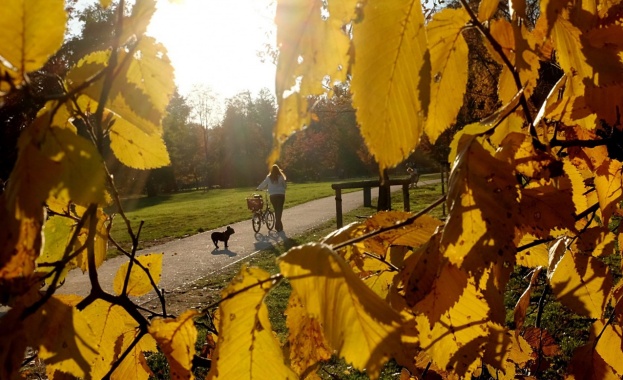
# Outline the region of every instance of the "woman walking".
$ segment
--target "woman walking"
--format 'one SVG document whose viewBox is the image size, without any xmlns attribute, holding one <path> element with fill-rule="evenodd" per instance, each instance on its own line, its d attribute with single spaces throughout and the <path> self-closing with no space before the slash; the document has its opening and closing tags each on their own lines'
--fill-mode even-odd
<svg viewBox="0 0 623 380">
<path fill-rule="evenodd" d="M 285 199 L 285 194 L 287 185 L 285 175 L 278 165 L 274 164 L 266 178 L 263 181 L 257 188 L 257 190 L 267 189 L 271 203 L 275 211 L 276 223 L 276 231 L 279 232 L 283 231 L 282 216 Z"/>
</svg>

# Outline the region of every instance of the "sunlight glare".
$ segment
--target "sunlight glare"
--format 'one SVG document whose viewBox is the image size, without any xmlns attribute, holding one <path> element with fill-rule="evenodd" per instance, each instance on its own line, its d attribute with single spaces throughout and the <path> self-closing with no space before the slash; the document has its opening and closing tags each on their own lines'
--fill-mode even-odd
<svg viewBox="0 0 623 380">
<path fill-rule="evenodd" d="M 267 43 L 274 44 L 270 39 L 269 34 L 274 35 L 274 2 L 270 0 L 158 0 L 158 8 L 148 29 L 148 33 L 164 44 L 175 70 L 176 82 L 182 94 L 186 93 L 196 84 L 205 84 L 223 97 L 229 97 L 248 89 L 253 94 L 265 87 L 274 92 L 275 66 L 271 63 L 262 63 L 258 55 Z"/>
</svg>

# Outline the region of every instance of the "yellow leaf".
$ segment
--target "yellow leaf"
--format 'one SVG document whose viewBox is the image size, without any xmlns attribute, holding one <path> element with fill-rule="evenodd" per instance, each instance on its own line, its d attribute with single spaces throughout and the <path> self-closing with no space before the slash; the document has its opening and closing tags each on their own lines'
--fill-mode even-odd
<svg viewBox="0 0 623 380">
<path fill-rule="evenodd" d="M 287 317 L 286 323 L 289 332 L 288 339 L 290 347 L 290 356 L 291 366 L 299 376 L 309 371 L 320 362 L 330 360 L 332 352 L 325 339 L 322 333 L 322 327 L 317 319 L 308 316 L 296 292 L 292 291 L 285 314 Z"/>
<path fill-rule="evenodd" d="M 136 263 L 134 263 L 129 277 L 126 294 L 130 296 L 141 296 L 153 290 L 153 286 L 146 272 Z M 136 257 L 136 259 L 142 266 L 148 270 L 156 286 L 161 278 L 163 254 L 152 253 Z M 116 294 L 121 295 L 122 293 L 130 262 L 127 262 L 121 265 L 115 276 L 113 287 Z"/>
<path fill-rule="evenodd" d="M 175 86 L 173 75 L 173 68 L 167 56 L 165 47 L 158 43 L 152 37 L 143 37 L 138 44 L 133 58 L 130 62 L 126 75 L 128 83 L 133 84 L 146 95 L 156 110 L 160 115 L 160 120 L 164 115 Z M 134 58 L 139 54 L 141 59 Z"/>
<path fill-rule="evenodd" d="M 51 216 L 46 222 L 44 226 L 45 245 L 42 254 L 37 260 L 38 266 L 38 272 L 50 272 L 53 268 L 41 264 L 47 264 L 54 263 L 62 259 L 71 237 L 75 231 L 76 222 L 72 218 L 57 216 Z M 94 255 L 96 268 L 100 266 L 104 261 L 106 257 L 108 238 L 107 223 L 108 217 L 102 209 L 97 209 L 96 215 L 97 221 L 95 234 Z M 65 267 L 62 275 L 59 280 L 63 282 L 66 272 L 78 266 L 85 273 L 88 269 L 88 253 L 85 249 L 68 263 Z M 67 253 L 71 254 L 86 243 L 89 231 L 89 223 L 87 222 L 77 237 L 76 241 Z M 74 212 L 71 215 L 78 218 L 82 218 L 87 208 L 73 204 L 71 208 Z M 54 211 L 54 206 L 50 208 Z M 49 277 L 47 281 L 52 280 Z"/>
<path fill-rule="evenodd" d="M 151 20 L 152 17 L 156 10 L 156 0 L 143 0 L 135 2 L 135 3 L 132 9 L 132 13 L 129 18 L 125 18 L 123 24 L 123 30 L 121 34 L 120 40 L 123 44 L 127 41 L 132 42 L 135 38 L 139 39 L 143 37 Z"/>
<path fill-rule="evenodd" d="M 65 79 L 67 86 L 70 90 L 74 90 L 83 85 L 86 81 L 91 80 L 94 76 L 98 74 L 108 66 L 108 62 L 110 58 L 110 51 L 98 51 L 88 54 L 80 59 L 68 72 Z M 100 80 L 84 90 L 82 93 L 88 95 L 93 99 L 99 99 L 101 92 L 101 80 Z M 95 107 L 91 112 L 91 113 L 95 113 Z"/>
<path fill-rule="evenodd" d="M 462 266 L 465 260 L 469 270 L 477 270 L 483 262 L 502 262 L 515 263 L 515 246 L 513 242 L 515 235 L 515 219 L 519 212 L 517 201 L 518 196 L 517 183 L 511 166 L 505 162 L 495 158 L 476 141 L 473 136 L 464 135 L 460 144 L 459 155 L 452 170 L 447 197 L 449 214 L 442 236 L 441 245 L 450 261 L 458 266 Z"/>
<path fill-rule="evenodd" d="M 106 173 L 104 169 L 102 158 L 94 145 L 86 139 L 78 135 L 71 128 L 61 127 L 50 125 L 50 112 L 46 111 L 39 116 L 27 129 L 23 131 L 19 141 L 20 156 L 26 165 L 40 166 L 39 171 L 46 167 L 45 177 L 38 177 L 38 197 L 44 197 L 43 201 L 53 197 L 63 203 L 72 202 L 86 206 L 92 203 L 105 203 L 106 199 L 105 184 Z M 33 198 L 31 202 L 37 202 Z"/>
<path fill-rule="evenodd" d="M 493 324 L 490 327 L 490 336 L 486 346 L 483 360 L 487 365 L 491 375 L 500 380 L 514 380 L 517 368 L 522 369 L 528 361 L 532 359 L 531 354 L 533 351 L 529 344 L 515 330 L 515 333 L 499 325 Z"/>
<path fill-rule="evenodd" d="M 425 298 L 428 294 L 439 291 L 437 280 L 443 264 L 442 256 L 439 247 L 440 233 L 433 235 L 428 243 L 417 250 L 405 260 L 403 269 L 400 274 L 402 281 L 404 292 L 404 297 L 408 306 L 412 307 Z M 448 278 L 453 280 L 446 286 L 445 296 L 438 299 L 439 305 L 446 304 L 441 307 L 441 312 L 447 310 L 457 299 L 450 300 L 454 294 L 452 285 L 458 282 L 460 289 L 463 285 L 457 277 L 453 276 Z M 431 312 L 429 319 L 433 324 L 441 313 L 437 313 L 437 316 L 433 316 Z"/>
<path fill-rule="evenodd" d="M 386 361 L 393 357 L 400 363 L 406 363 L 403 357 L 400 338 L 402 321 L 400 315 L 390 307 L 357 278 L 344 261 L 336 255 L 328 246 L 321 244 L 308 244 L 290 250 L 279 258 L 279 264 L 281 271 L 290 281 L 293 288 L 297 293 L 310 318 L 316 319 L 323 327 L 325 337 L 330 346 L 356 368 L 365 369 L 372 378 L 376 377 Z"/>
<path fill-rule="evenodd" d="M 601 257 L 608 256 L 614 252 L 615 246 L 615 240 L 616 236 L 606 227 L 603 226 L 587 227 L 574 243 L 574 247 L 577 252 L 591 255 L 597 257 Z"/>
<path fill-rule="evenodd" d="M 519 93 L 515 98 L 497 110 L 491 115 L 477 123 L 473 123 L 466 126 L 460 131 L 455 134 L 453 139 L 450 144 L 450 151 L 448 157 L 448 163 L 454 163 L 459 153 L 459 145 L 463 146 L 461 142 L 463 138 L 461 136 L 466 135 L 488 137 L 490 142 L 493 142 L 499 146 L 508 133 L 521 131 L 524 120 L 516 115 L 512 114 L 512 111 L 519 103 L 520 98 Z M 494 148 L 490 151 L 494 152 Z M 497 146 L 492 147 L 497 149 Z"/>
<path fill-rule="evenodd" d="M 142 380 L 147 380 L 155 377 L 148 364 L 144 354 L 139 347 L 135 347 L 128 356 L 127 356 L 111 376 L 111 380 L 123 380 L 127 379 Z"/>
<path fill-rule="evenodd" d="M 92 144 L 75 134 L 71 128 L 50 126 L 50 115 L 45 110 L 34 122 L 23 131 L 19 141 L 19 155 L 5 194 L 10 209 L 1 209 L 5 216 L 1 218 L 6 235 L 0 235 L 1 246 L 5 247 L 0 255 L 0 277 L 6 280 L 13 279 L 18 283 L 20 278 L 26 280 L 34 268 L 34 261 L 40 253 L 41 233 L 43 218 L 43 204 L 53 198 L 59 203 L 69 204 L 69 201 L 89 203 L 104 201 L 104 173 L 101 158 Z"/>
<path fill-rule="evenodd" d="M 528 186 L 520 190 L 520 205 L 517 220 L 523 231 L 531 234 L 539 238 L 549 237 L 554 229 L 567 229 L 573 231 L 575 230 L 574 204 L 572 199 L 571 184 L 569 180 L 563 176 L 555 180 L 551 180 L 547 181 L 543 180 L 534 182 Z"/>
<path fill-rule="evenodd" d="M 169 165 L 170 161 L 168 153 L 163 139 L 161 130 L 155 127 L 153 132 L 147 133 L 141 128 L 118 115 L 117 114 L 114 123 L 110 129 L 111 148 L 118 159 L 127 166 L 138 169 L 152 169 Z"/>
<path fill-rule="evenodd" d="M 622 189 L 623 178 L 621 174 L 623 169 L 623 165 L 620 161 L 612 159 L 606 161 L 596 170 L 594 182 L 599 201 L 600 208 L 602 213 L 603 220 L 603 224 L 607 225 L 609 220 L 618 204 L 623 198 L 623 187 Z"/>
<path fill-rule="evenodd" d="M 273 284 L 268 273 L 258 268 L 251 268 L 243 267 L 239 275 L 235 277 L 223 293 L 223 300 L 220 306 L 220 322 L 218 327 L 219 335 L 212 365 L 206 379 L 237 379 L 241 378 L 258 379 L 294 379 L 298 376 L 286 365 L 280 345 L 273 333 L 268 314 L 268 309 L 263 301 Z"/>
<path fill-rule="evenodd" d="M 0 12 L 0 24 L 2 28 L 0 32 L 0 56 L 14 68 L 18 73 L 20 81 L 24 74 L 35 71 L 41 68 L 52 54 L 60 48 L 63 42 L 67 17 L 64 8 L 65 2 L 61 0 L 4 0 L 2 4 L 2 12 Z"/>
<path fill-rule="evenodd" d="M 613 368 L 618 377 L 623 376 L 623 362 L 620 355 L 623 344 L 623 328 L 619 325 L 611 323 L 605 325 L 603 320 L 597 320 L 592 327 L 592 336 L 600 336 L 595 348 L 596 352 L 600 355 L 607 364 Z"/>
<path fill-rule="evenodd" d="M 58 216 L 53 216 L 46 220 L 43 231 L 45 243 L 41 254 L 37 259 L 38 272 L 45 273 L 52 272 L 55 268 L 52 266 L 47 266 L 44 264 L 52 264 L 61 261 L 65 256 L 65 251 L 74 230 L 75 222 L 69 218 Z M 67 273 L 67 272 L 75 267 L 74 265 L 66 265 L 59 279 L 62 283 Z M 45 282 L 49 285 L 51 283 L 52 277 L 48 277 Z"/>
<path fill-rule="evenodd" d="M 357 1 L 353 0 L 328 2 L 328 9 L 324 9 L 323 1 L 278 0 L 275 22 L 277 26 L 277 44 L 279 48 L 276 77 L 276 90 L 278 106 L 277 122 L 274 131 L 274 147 L 268 162 L 273 163 L 278 159 L 281 145 L 291 134 L 310 124 L 310 115 L 307 108 L 308 103 L 307 99 L 308 95 L 315 95 L 324 93 L 323 81 L 329 77 L 329 84 L 338 81 L 345 81 L 350 58 L 348 57 L 350 40 L 344 28 L 354 18 Z"/>
<path fill-rule="evenodd" d="M 465 10 L 446 8 L 433 16 L 433 20 L 426 26 L 430 56 L 432 76 L 430 102 L 425 130 L 428 137 L 434 143 L 440 135 L 454 123 L 459 110 L 462 106 L 468 77 L 468 45 L 460 32 L 470 20 L 470 16 Z"/>
<path fill-rule="evenodd" d="M 45 361 L 48 367 L 71 374 L 79 378 L 85 378 L 89 376 L 91 368 L 95 361 L 97 354 L 92 345 L 96 339 L 85 315 L 76 309 L 75 306 L 82 298 L 77 296 L 54 296 L 47 301 L 37 313 L 32 315 L 25 320 L 28 341 L 30 345 L 39 348 L 39 357 Z"/>
<path fill-rule="evenodd" d="M 0 280 L 0 289 L 3 296 L 22 294 L 32 286 L 32 275 L 35 269 L 35 260 L 39 254 L 42 242 L 41 235 L 41 227 L 43 223 L 43 209 L 38 216 L 16 218 L 15 213 L 6 209 L 6 198 L 3 194 L 0 198 Z"/>
<path fill-rule="evenodd" d="M 175 319 L 170 318 L 164 319 L 155 319 L 149 328 L 149 332 L 156 341 L 166 357 L 169 364 L 171 374 L 171 378 L 188 379 L 195 379 L 191 371 L 193 357 L 195 353 L 195 346 L 197 339 L 197 331 L 193 319 L 198 315 L 198 311 L 188 310 Z"/>
<path fill-rule="evenodd" d="M 113 0 L 100 0 L 100 4 L 102 8 L 108 8 L 110 5 L 112 1 Z"/>
<path fill-rule="evenodd" d="M 377 294 L 383 298 L 387 298 L 392 288 L 394 278 L 397 273 L 396 268 L 401 267 L 405 256 L 410 252 L 408 248 L 399 246 L 400 242 L 389 246 L 390 241 L 395 242 L 405 236 L 414 235 L 406 238 L 408 242 L 415 242 L 421 238 L 419 245 L 428 239 L 427 233 L 426 228 L 419 230 L 413 225 L 400 230 L 392 230 L 370 239 L 341 248 L 337 253 L 347 261 L 353 271 Z M 360 223 L 353 223 L 327 236 L 322 242 L 328 244 L 337 244 L 389 225 L 394 225 L 398 220 L 403 221 L 409 214 L 402 212 L 380 212 Z"/>
<path fill-rule="evenodd" d="M 568 20 L 561 17 L 560 16 L 552 26 L 551 35 L 557 54 L 557 59 L 565 73 L 570 79 L 565 90 L 566 96 L 571 97 L 584 95 L 584 90 L 585 86 L 584 79 L 593 77 L 593 69 L 587 62 L 584 54 L 582 50 L 584 45 L 580 40 L 581 30 Z"/>
<path fill-rule="evenodd" d="M 585 194 L 587 192 L 587 188 L 584 182 L 584 178 L 578 169 L 568 160 L 563 160 L 563 168 L 566 175 L 569 179 L 571 184 L 571 188 L 573 196 L 573 201 L 575 210 L 575 214 L 578 215 L 586 210 L 589 206 L 587 198 Z"/>
<path fill-rule="evenodd" d="M 296 94 L 292 94 L 281 99 L 277 113 L 277 121 L 273 131 L 274 135 L 274 147 L 269 157 L 268 161 L 272 164 L 278 160 L 280 153 L 281 146 L 291 134 L 302 128 L 305 125 L 309 125 L 311 121 L 311 117 L 308 109 L 310 104 L 306 98 Z"/>
<path fill-rule="evenodd" d="M 547 178 L 560 175 L 559 171 L 560 163 L 552 154 L 535 149 L 531 135 L 524 133 L 510 132 L 500 143 L 500 148 L 495 158 L 504 159 L 512 164 L 519 173 L 529 178 Z"/>
<path fill-rule="evenodd" d="M 580 380 L 611 380 L 620 379 L 623 373 L 622 363 L 620 355 L 621 351 L 621 338 L 622 332 L 620 326 L 606 325 L 603 320 L 598 320 L 593 323 L 589 340 L 587 344 L 576 349 L 573 354 L 568 370 L 568 378 Z M 596 337 L 601 334 L 599 341 Z"/>
<path fill-rule="evenodd" d="M 538 56 L 534 53 L 535 37 L 533 33 L 529 33 L 524 26 L 516 23 L 512 23 L 504 19 L 498 19 L 491 22 L 490 31 L 494 39 L 501 45 L 504 54 L 515 67 L 519 74 L 521 85 L 526 96 L 531 96 L 538 78 L 539 60 Z M 498 87 L 501 101 L 505 103 L 509 101 L 520 91 L 513 77 L 513 74 L 499 57 L 497 52 L 487 45 L 492 56 L 496 58 L 503 65 Z"/>
<path fill-rule="evenodd" d="M 459 292 L 460 296 L 452 306 L 443 311 L 437 323 L 431 324 L 426 314 L 427 309 L 448 296 L 440 285 L 437 292 L 431 292 L 429 296 L 417 305 L 414 310 L 421 314 L 416 317 L 421 348 L 427 352 L 438 367 L 453 370 L 460 376 L 465 376 L 474 370 L 479 364 L 477 359 L 482 358 L 484 347 L 490 339 L 498 339 L 498 352 L 504 352 L 510 343 L 510 337 L 493 337 L 500 329 L 497 325 L 491 322 L 490 309 L 485 299 L 485 295 L 478 289 L 480 286 L 473 277 L 469 277 L 462 271 L 451 264 L 447 264 L 448 272 L 440 274 L 439 278 L 448 279 L 452 278 L 455 283 L 460 276 L 464 281 L 463 286 Z M 480 282 L 486 282 L 492 272 L 486 271 Z M 455 293 L 454 285 L 451 293 Z M 440 300 L 434 300 L 437 296 Z M 495 325 L 495 330 L 491 330 Z"/>
<path fill-rule="evenodd" d="M 50 128 L 41 152 L 61 164 L 62 172 L 57 185 L 51 190 L 51 195 L 62 200 L 74 202 L 86 206 L 92 203 L 102 204 L 106 202 L 105 183 L 106 173 L 103 165 L 103 161 L 96 148 L 91 142 L 69 130 L 64 128 Z"/>
<path fill-rule="evenodd" d="M 394 166 L 403 161 L 418 144 L 422 135 L 425 117 L 430 101 L 430 88 L 431 78 L 423 16 L 420 1 L 386 0 L 368 1 L 365 7 L 365 16 L 361 24 L 355 24 L 353 34 L 356 56 L 352 71 L 353 106 L 357 111 L 357 119 L 360 124 L 360 130 L 368 149 L 375 157 L 381 170 Z"/>
<path fill-rule="evenodd" d="M 567 150 L 570 162 L 580 170 L 588 170 L 595 171 L 602 166 L 607 167 L 609 160 L 608 148 L 604 145 L 593 148 L 569 147 Z M 576 126 L 574 127 L 567 127 L 563 129 L 564 133 L 563 135 L 565 140 L 594 140 L 599 138 L 594 131 Z"/>
<path fill-rule="evenodd" d="M 138 50 L 130 59 L 119 75 L 124 77 L 128 82 L 117 80 L 110 91 L 107 104 L 114 118 L 109 131 L 112 150 L 120 161 L 130 167 L 140 169 L 151 169 L 169 165 L 170 161 L 162 136 L 163 132 L 160 123 L 173 90 L 172 69 L 168 60 L 162 52 L 162 48 L 151 39 L 147 39 L 144 43 L 139 44 Z M 69 71 L 67 80 L 69 88 L 75 88 L 108 66 L 109 52 L 95 52 L 82 59 Z M 87 115 L 95 112 L 101 92 L 102 79 L 83 91 L 87 96 L 80 97 L 78 103 Z M 125 58 L 123 53 L 120 58 Z M 135 58 L 138 54 L 141 58 Z"/>
<path fill-rule="evenodd" d="M 89 323 L 95 338 L 92 343 L 96 346 L 96 350 L 98 357 L 93 366 L 91 374 L 93 378 L 103 378 L 109 371 L 113 363 L 117 361 L 138 334 L 138 323 L 120 306 L 111 304 L 102 300 L 96 300 L 87 307 L 82 313 Z M 113 374 L 113 378 L 124 378 L 120 376 L 127 370 L 134 375 L 145 373 L 145 369 L 139 368 L 131 369 L 129 364 L 144 361 L 142 351 L 156 351 L 156 344 L 151 336 L 145 335 L 139 342 Z"/>
<path fill-rule="evenodd" d="M 418 313 L 427 317 L 429 326 L 433 327 L 458 302 L 468 285 L 469 278 L 466 274 L 454 265 L 444 261 L 438 264 L 433 261 L 438 260 L 434 257 L 432 252 L 425 252 L 426 256 L 423 263 L 426 264 L 428 258 L 433 262 L 430 269 L 426 268 L 427 271 L 422 278 L 422 285 L 416 289 L 420 294 L 413 292 L 414 288 L 413 284 L 417 282 L 417 277 L 411 275 L 409 284 L 412 292 L 413 300 L 407 299 L 408 303 L 412 304 L 416 302 L 412 309 Z"/>
<path fill-rule="evenodd" d="M 325 92 L 322 86 L 323 79 L 328 75 L 332 81 L 344 81 L 346 77 L 346 68 L 348 64 L 349 38 L 342 28 L 349 23 L 354 14 L 357 2 L 352 0 L 333 3 L 328 4 L 328 16 L 323 14 L 321 10 L 323 6 L 322 1 L 280 0 L 277 6 L 276 23 L 278 27 L 277 41 L 280 51 L 277 67 L 276 84 L 276 90 L 278 98 L 282 98 L 284 92 L 293 87 L 298 77 L 302 75 L 300 90 L 302 97 L 313 94 L 319 94 Z"/>
<path fill-rule="evenodd" d="M 483 22 L 487 21 L 492 18 L 497 11 L 500 0 L 485 0 L 480 3 L 478 10 L 478 17 L 479 21 Z"/>
<path fill-rule="evenodd" d="M 539 240 L 536 236 L 529 234 L 525 234 L 517 245 L 522 250 L 518 250 L 516 257 L 517 259 L 516 264 L 519 265 L 530 268 L 535 268 L 540 266 L 547 267 L 549 254 L 548 248 L 545 243 L 534 245 L 529 248 L 521 248 Z"/>
<path fill-rule="evenodd" d="M 590 256 L 567 251 L 557 263 L 551 275 L 550 280 L 553 292 L 560 302 L 578 314 L 592 318 L 601 318 L 613 285 L 613 280 L 609 268 L 599 260 Z"/>
<path fill-rule="evenodd" d="M 595 114 L 598 119 L 604 121 L 609 125 L 616 125 L 619 116 L 617 114 L 616 107 L 613 107 L 613 99 L 618 99 L 623 97 L 623 84 L 619 83 L 614 83 L 608 86 L 603 86 L 587 85 L 584 98 L 587 106 L 592 114 Z"/>
<path fill-rule="evenodd" d="M 435 218 L 428 215 L 423 215 L 412 223 L 399 228 L 392 229 L 367 239 L 360 243 L 354 245 L 355 248 L 376 254 L 380 257 L 385 258 L 387 250 L 394 245 L 400 245 L 412 247 L 417 247 L 427 242 L 430 237 L 435 231 L 443 223 Z M 381 211 L 366 219 L 362 222 L 357 224 L 348 226 L 329 235 L 322 242 L 334 245 L 353 238 L 358 237 L 370 232 L 393 226 L 404 221 L 414 214 L 398 211 Z M 395 265 L 400 266 L 402 262 L 396 262 Z"/>
</svg>

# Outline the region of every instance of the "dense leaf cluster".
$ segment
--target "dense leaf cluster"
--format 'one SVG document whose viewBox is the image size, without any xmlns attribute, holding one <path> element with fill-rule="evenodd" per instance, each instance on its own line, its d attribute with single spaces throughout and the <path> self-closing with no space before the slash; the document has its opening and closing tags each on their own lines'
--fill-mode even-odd
<svg viewBox="0 0 623 380">
<path fill-rule="evenodd" d="M 88 53 L 77 61 L 19 135 L 17 160 L 0 200 L 0 300 L 11 308 L 0 320 L 0 378 L 17 378 L 27 347 L 35 349 L 50 378 L 149 378 L 144 352 L 159 350 L 167 357 L 172 378 L 192 378 L 191 366 L 201 363 L 211 366 L 207 378 L 317 378 L 316 367 L 335 353 L 374 379 L 391 358 L 403 368 L 401 378 L 476 376 L 489 373 L 497 378 L 540 377 L 561 343 L 540 323 L 548 293 L 589 326 L 586 343 L 576 349 L 564 371 L 567 378 L 606 379 L 622 377 L 623 284 L 613 272 L 620 259 L 623 170 L 616 140 L 621 133 L 619 101 L 623 98 L 622 5 L 617 1 L 601 2 L 541 1 L 538 19 L 522 2 L 512 2 L 507 17 L 498 17 L 499 0 L 482 0 L 477 9 L 462 1 L 462 8 L 441 10 L 426 21 L 419 2 L 402 0 L 278 1 L 277 14 L 279 55 L 276 86 L 278 106 L 272 160 L 276 160 L 284 140 L 319 117 L 310 110 L 310 97 L 323 95 L 334 81 L 348 81 L 361 136 L 382 170 L 398 165 L 426 138 L 433 144 L 457 120 L 469 81 L 467 29 L 476 30 L 499 71 L 494 73 L 495 97 L 502 104 L 480 121 L 468 125 L 452 138 L 448 159 L 452 166 L 447 196 L 419 213 L 383 212 L 330 234 L 319 242 L 293 248 L 279 258 L 280 273 L 272 276 L 259 269 L 244 267 L 223 293 L 218 307 L 168 316 L 165 297 L 158 289 L 162 254 L 135 256 L 142 225 L 135 229 L 124 216 L 114 182 L 101 154 L 109 149 L 124 166 L 145 170 L 169 164 L 161 123 L 174 88 L 171 68 L 162 45 L 143 34 L 155 7 L 154 0 L 138 0 L 128 14 L 117 10 L 111 48 Z M 66 18 L 62 0 L 5 0 L 0 17 L 0 86 L 3 101 L 29 88 L 30 74 L 40 69 L 62 44 Z M 133 244 L 115 278 L 111 294 L 102 290 L 97 270 L 109 244 L 116 244 L 108 233 L 112 219 L 102 209 L 115 204 Z M 264 299 L 272 287 L 287 278 L 293 289 L 287 311 L 288 343 L 284 348 L 273 334 Z M 91 287 L 88 297 L 56 294 L 68 269 L 88 271 Z M 214 322 L 206 361 L 197 360 L 195 318 L 205 314 Z M 526 273 L 531 280 L 512 306 L 503 297 L 513 273 Z M 543 62 L 557 65 L 562 73 L 545 96 L 533 96 L 542 83 Z M 160 311 L 143 310 L 129 298 L 154 291 L 162 301 Z M 449 216 L 442 222 L 426 215 L 429 209 L 445 201 Z"/>
</svg>

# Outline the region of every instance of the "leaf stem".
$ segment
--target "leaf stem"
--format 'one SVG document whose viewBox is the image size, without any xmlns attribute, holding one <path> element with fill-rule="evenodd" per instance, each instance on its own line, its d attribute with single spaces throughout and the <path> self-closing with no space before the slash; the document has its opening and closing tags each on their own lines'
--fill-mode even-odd
<svg viewBox="0 0 623 380">
<path fill-rule="evenodd" d="M 363 254 L 367 256 L 377 260 L 387 265 L 391 270 L 396 272 L 400 272 L 400 268 L 397 267 L 391 263 L 385 260 L 384 258 L 374 254 L 370 252 L 364 251 Z"/>
</svg>

